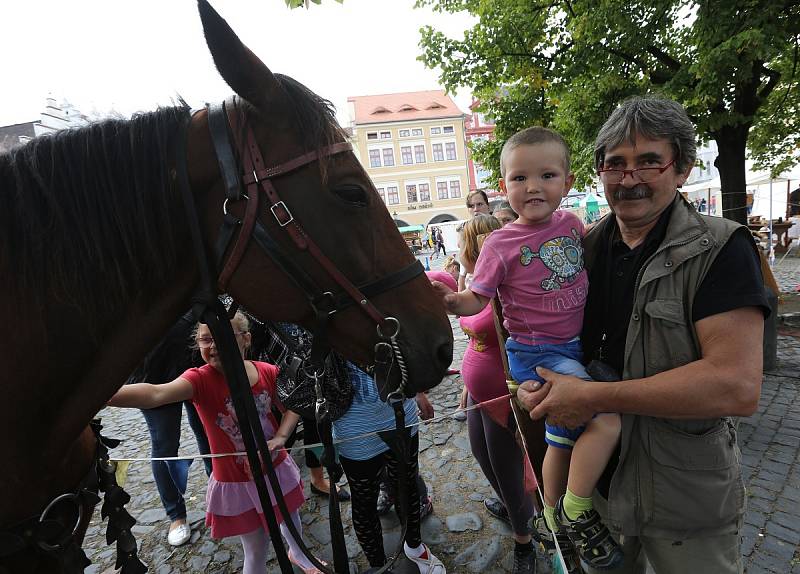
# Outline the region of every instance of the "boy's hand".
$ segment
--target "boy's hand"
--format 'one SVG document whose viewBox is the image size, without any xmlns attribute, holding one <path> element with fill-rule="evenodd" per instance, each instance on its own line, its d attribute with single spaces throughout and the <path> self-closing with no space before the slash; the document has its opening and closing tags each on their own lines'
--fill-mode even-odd
<svg viewBox="0 0 800 574">
<path fill-rule="evenodd" d="M 434 290 L 442 299 L 443 304 L 448 313 L 455 314 L 458 304 L 458 298 L 456 293 L 445 284 L 435 280 L 430 283 Z"/>
</svg>

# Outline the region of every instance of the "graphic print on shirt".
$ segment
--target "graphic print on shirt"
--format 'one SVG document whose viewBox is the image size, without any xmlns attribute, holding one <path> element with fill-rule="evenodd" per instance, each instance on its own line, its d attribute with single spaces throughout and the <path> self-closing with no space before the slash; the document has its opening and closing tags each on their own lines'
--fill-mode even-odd
<svg viewBox="0 0 800 574">
<path fill-rule="evenodd" d="M 487 347 L 486 341 L 488 334 L 486 333 L 478 333 L 467 327 L 462 326 L 462 331 L 474 342 L 473 347 L 474 351 L 481 353 L 485 352 Z"/>
<path fill-rule="evenodd" d="M 236 416 L 231 397 L 225 398 L 225 405 L 226 413 L 218 413 L 216 424 L 228 437 L 234 446 L 236 452 L 242 452 L 246 450 Z M 266 437 L 271 438 L 275 432 L 267 416 L 271 408 L 271 404 L 269 396 L 267 392 L 263 392 L 254 396 L 255 405 Z M 249 480 L 253 479 L 252 471 L 248 460 L 245 455 L 240 455 L 235 457 L 234 461 L 243 471 Z"/>
<path fill-rule="evenodd" d="M 542 244 L 537 251 L 533 252 L 529 246 L 521 246 L 520 263 L 524 266 L 530 265 L 533 260 L 538 259 L 553 273 L 541 282 L 541 287 L 546 291 L 554 291 L 562 288 L 562 285 L 571 283 L 576 280 L 584 265 L 583 250 L 578 232 L 575 228 L 571 228 L 572 236 L 560 236 L 550 239 Z"/>
</svg>

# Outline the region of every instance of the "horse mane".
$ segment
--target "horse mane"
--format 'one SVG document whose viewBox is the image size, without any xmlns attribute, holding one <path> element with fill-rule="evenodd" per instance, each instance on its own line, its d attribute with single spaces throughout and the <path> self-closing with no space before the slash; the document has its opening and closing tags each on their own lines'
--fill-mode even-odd
<svg viewBox="0 0 800 574">
<path fill-rule="evenodd" d="M 283 91 L 294 115 L 294 121 L 304 147 L 309 151 L 316 151 L 333 144 L 347 139 L 345 132 L 339 125 L 335 116 L 335 107 L 330 101 L 321 97 L 296 80 L 288 76 L 276 73 L 275 78 Z M 319 164 L 323 181 L 325 180 L 327 171 L 326 167 L 328 158 L 324 158 Z"/>
<path fill-rule="evenodd" d="M 188 107 L 178 106 L 135 115 L 132 119 L 108 119 L 75 129 L 69 129 L 38 137 L 0 157 L 0 272 L 14 277 L 21 301 L 43 305 L 51 299 L 98 315 L 142 293 L 164 288 L 157 283 L 177 262 L 174 219 L 182 217 L 182 204 L 172 189 L 171 167 L 175 138 L 189 117 Z"/>
</svg>

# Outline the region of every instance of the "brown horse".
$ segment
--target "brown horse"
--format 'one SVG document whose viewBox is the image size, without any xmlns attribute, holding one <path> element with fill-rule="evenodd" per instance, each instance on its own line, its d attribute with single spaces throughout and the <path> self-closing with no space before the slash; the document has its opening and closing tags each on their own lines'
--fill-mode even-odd
<svg viewBox="0 0 800 574">
<path fill-rule="evenodd" d="M 0 533 L 39 512 L 58 495 L 74 490 L 93 462 L 95 439 L 86 425 L 179 315 L 187 309 L 199 278 L 199 264 L 193 256 L 187 215 L 176 186 L 176 143 L 186 133 L 189 180 L 206 249 L 210 259 L 223 216 L 224 189 L 209 132 L 207 112 L 176 107 L 139 115 L 130 120 L 109 120 L 34 140 L 0 158 L 0 314 L 5 332 L 0 349 L 2 392 L 7 406 L 0 420 L 0 450 L 5 469 L 0 476 Z M 294 217 L 342 273 L 357 285 L 375 281 L 409 265 L 414 260 L 368 177 L 353 153 L 331 155 L 273 180 Z M 330 105 L 291 78 L 272 73 L 240 40 L 205 0 L 199 6 L 207 43 L 221 76 L 238 95 L 267 165 L 276 165 L 345 140 Z M 408 392 L 423 390 L 439 383 L 452 358 L 452 332 L 443 307 L 422 275 L 371 298 L 376 308 L 400 321 L 399 344 L 408 367 Z M 250 242 L 230 280 L 228 292 L 258 317 L 309 324 L 313 318 L 306 298 L 260 249 Z M 333 316 L 329 339 L 340 353 L 366 365 L 372 362 L 377 337 L 375 323 L 355 305 Z M 307 252 L 299 251 L 263 204 L 257 219 L 317 284 L 334 293 L 341 290 Z M 60 572 L 52 557 L 28 549 L 0 560 L 0 572 Z M 81 538 L 91 513 L 87 511 L 77 536 Z M 226 207 L 241 215 L 243 202 Z"/>
</svg>

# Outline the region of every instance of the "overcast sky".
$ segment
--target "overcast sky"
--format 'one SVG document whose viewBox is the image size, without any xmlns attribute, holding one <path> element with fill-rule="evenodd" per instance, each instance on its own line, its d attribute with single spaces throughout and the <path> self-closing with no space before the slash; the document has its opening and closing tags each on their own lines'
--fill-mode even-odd
<svg viewBox="0 0 800 574">
<path fill-rule="evenodd" d="M 69 2 L 29 0 L 6 2 L 0 10 L 0 86 L 0 126 L 38 119 L 49 92 L 60 102 L 64 97 L 84 113 L 107 113 L 113 109 L 125 114 L 171 104 L 176 94 L 182 95 L 192 107 L 226 98 L 231 92 L 217 74 L 204 41 L 195 0 L 73 0 Z M 343 4 L 328 0 L 307 10 L 286 8 L 283 0 L 211 0 L 213 4 L 241 38 L 273 71 L 289 74 L 335 104 L 340 122 L 347 122 L 346 98 L 352 96 L 439 88 L 435 71 L 425 69 L 416 59 L 420 53 L 418 28 L 427 23 L 459 39 L 472 20 L 466 15 L 443 15 L 413 8 L 414 0 L 345 0 Z M 464 112 L 471 98 L 465 89 L 453 97 Z"/>
</svg>

